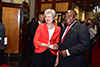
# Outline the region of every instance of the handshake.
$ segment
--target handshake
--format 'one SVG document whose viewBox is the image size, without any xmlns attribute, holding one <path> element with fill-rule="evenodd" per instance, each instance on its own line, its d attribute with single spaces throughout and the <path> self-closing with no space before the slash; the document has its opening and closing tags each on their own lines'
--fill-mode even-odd
<svg viewBox="0 0 100 67">
<path fill-rule="evenodd" d="M 60 47 L 56 44 L 52 44 L 54 45 L 50 45 L 47 47 L 53 50 L 53 51 L 57 51 L 59 48 Z M 61 56 L 65 58 L 66 56 L 67 58 L 67 54 L 66 50 L 62 50 L 62 52 L 61 50 L 59 54 L 61 55 Z"/>
<path fill-rule="evenodd" d="M 59 49 L 59 46 L 56 44 L 52 44 L 54 45 L 48 45 L 48 48 L 53 49 L 51 50 L 55 51 Z"/>
</svg>

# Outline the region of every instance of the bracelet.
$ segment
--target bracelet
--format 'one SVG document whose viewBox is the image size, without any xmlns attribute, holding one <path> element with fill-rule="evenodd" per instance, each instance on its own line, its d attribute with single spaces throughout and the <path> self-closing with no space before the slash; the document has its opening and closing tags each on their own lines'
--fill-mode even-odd
<svg viewBox="0 0 100 67">
<path fill-rule="evenodd" d="M 48 44 L 48 49 L 50 45 L 51 44 Z"/>
<path fill-rule="evenodd" d="M 57 56 L 59 56 L 59 53 L 57 51 Z"/>
</svg>

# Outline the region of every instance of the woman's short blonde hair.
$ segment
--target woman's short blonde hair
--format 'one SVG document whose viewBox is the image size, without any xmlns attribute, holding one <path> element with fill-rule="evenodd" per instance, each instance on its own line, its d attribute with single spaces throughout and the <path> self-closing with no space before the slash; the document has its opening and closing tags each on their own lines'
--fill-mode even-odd
<svg viewBox="0 0 100 67">
<path fill-rule="evenodd" d="M 56 12 L 52 9 L 49 9 L 45 10 L 44 14 L 44 18 L 46 14 L 52 14 L 53 18 L 57 17 L 56 16 Z"/>
</svg>

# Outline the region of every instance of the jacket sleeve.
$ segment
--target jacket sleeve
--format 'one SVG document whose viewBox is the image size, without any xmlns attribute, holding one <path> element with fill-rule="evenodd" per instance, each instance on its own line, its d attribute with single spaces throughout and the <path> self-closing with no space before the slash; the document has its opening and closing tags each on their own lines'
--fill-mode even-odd
<svg viewBox="0 0 100 67">
<path fill-rule="evenodd" d="M 28 40 L 29 39 L 31 38 L 30 30 L 31 32 L 31 21 L 27 26 L 26 37 L 27 42 Z"/>
<path fill-rule="evenodd" d="M 90 28 L 91 31 L 93 35 L 96 35 L 97 33 L 97 26 L 95 25 L 94 29 L 92 28 Z"/>
<path fill-rule="evenodd" d="M 58 43 L 60 39 L 60 35 L 61 29 L 60 27 L 58 33 L 59 33 L 56 40 L 56 43 Z"/>
<path fill-rule="evenodd" d="M 70 48 L 68 48 L 68 50 L 70 54 L 71 57 L 76 56 L 85 52 L 90 46 L 90 41 L 89 37 L 90 39 L 89 35 L 90 37 L 89 32 L 87 28 L 87 27 L 84 26 L 80 28 L 82 29 L 79 30 L 78 37 L 79 38 L 78 41 L 79 43 L 76 45 Z"/>
<path fill-rule="evenodd" d="M 2 23 L 0 29 L 1 29 L 0 34 L 0 43 L 3 44 L 4 43 L 5 31 L 5 27 Z"/>
<path fill-rule="evenodd" d="M 59 27 L 59 32 L 57 33 L 59 33 L 56 40 L 56 44 L 59 42 L 60 38 L 61 27 L 60 29 Z M 60 50 L 56 51 L 59 52 L 60 52 Z M 59 46 L 59 45 L 58 44 L 58 46 Z"/>
<path fill-rule="evenodd" d="M 3 37 L 5 37 L 5 26 L 3 24 Z"/>
<path fill-rule="evenodd" d="M 41 31 L 41 26 L 39 25 L 36 31 L 33 42 L 36 49 L 38 49 L 38 47 L 43 43 L 40 41 Z"/>
</svg>

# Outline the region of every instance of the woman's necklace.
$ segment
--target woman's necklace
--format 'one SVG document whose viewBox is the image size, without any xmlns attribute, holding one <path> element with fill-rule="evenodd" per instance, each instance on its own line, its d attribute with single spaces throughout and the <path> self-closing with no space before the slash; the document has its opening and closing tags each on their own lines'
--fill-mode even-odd
<svg viewBox="0 0 100 67">
<path fill-rule="evenodd" d="M 54 24 L 51 25 L 53 26 L 49 28 L 48 26 L 49 31 L 50 30 L 54 28 Z"/>
</svg>

